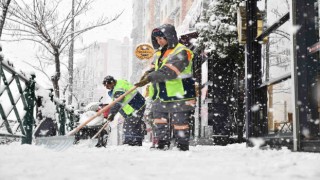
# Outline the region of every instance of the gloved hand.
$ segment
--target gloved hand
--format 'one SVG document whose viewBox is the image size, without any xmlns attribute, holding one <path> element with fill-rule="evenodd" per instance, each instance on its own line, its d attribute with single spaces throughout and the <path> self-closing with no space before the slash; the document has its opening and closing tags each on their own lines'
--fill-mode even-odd
<svg viewBox="0 0 320 180">
<path fill-rule="evenodd" d="M 141 87 L 142 87 L 149 83 L 150 81 L 147 75 L 146 77 L 145 77 L 138 82 L 139 83 L 134 84 L 134 86 Z"/>
<path fill-rule="evenodd" d="M 145 72 L 141 78 L 140 77 L 140 81 L 147 77 L 149 74 L 155 70 L 155 68 L 152 68 L 146 71 Z"/>
<path fill-rule="evenodd" d="M 112 121 L 114 120 L 115 114 L 109 114 L 107 120 L 111 122 Z"/>
</svg>

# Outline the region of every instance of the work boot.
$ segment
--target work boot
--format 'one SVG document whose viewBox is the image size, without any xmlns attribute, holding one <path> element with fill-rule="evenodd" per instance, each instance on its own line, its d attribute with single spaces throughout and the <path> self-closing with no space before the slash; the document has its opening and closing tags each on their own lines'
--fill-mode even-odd
<svg viewBox="0 0 320 180">
<path fill-rule="evenodd" d="M 170 145 L 170 141 L 163 140 L 159 140 L 158 143 L 157 149 L 164 150 L 165 150 L 169 149 Z"/>
<path fill-rule="evenodd" d="M 178 147 L 180 151 L 189 151 L 189 144 L 182 144 L 178 143 L 177 147 Z"/>
<path fill-rule="evenodd" d="M 98 142 L 95 146 L 95 147 L 99 147 L 98 148 L 103 146 L 99 143 Z"/>
<path fill-rule="evenodd" d="M 124 145 L 127 144 L 129 145 L 133 143 L 132 142 L 131 140 L 125 139 L 123 143 Z"/>
<path fill-rule="evenodd" d="M 133 141 L 135 142 L 130 142 L 129 145 L 132 146 L 142 146 L 142 141 Z"/>
</svg>

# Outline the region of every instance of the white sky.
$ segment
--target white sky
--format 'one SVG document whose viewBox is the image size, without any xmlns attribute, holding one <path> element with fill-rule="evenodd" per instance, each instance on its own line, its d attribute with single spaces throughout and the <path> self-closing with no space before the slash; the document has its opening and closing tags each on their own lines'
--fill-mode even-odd
<svg viewBox="0 0 320 180">
<path fill-rule="evenodd" d="M 86 14 L 86 18 L 81 20 L 85 21 L 84 22 L 92 19 L 101 17 L 103 15 L 107 17 L 113 17 L 113 15 L 120 12 L 124 9 L 124 12 L 119 19 L 103 27 L 98 28 L 88 32 L 84 33 L 82 37 L 76 41 L 76 48 L 80 48 L 84 45 L 87 45 L 94 42 L 105 42 L 109 39 L 114 39 L 123 40 L 124 37 L 130 37 L 132 26 L 132 0 L 96 0 L 92 5 L 92 9 Z M 37 49 L 34 43 L 29 41 L 22 41 L 20 42 L 11 43 L 5 42 L 1 42 L 3 49 L 3 53 L 6 59 L 8 59 L 13 62 L 16 69 L 20 69 L 26 72 L 35 72 L 37 76 L 36 81 L 43 86 L 52 85 L 48 80 L 47 84 L 40 81 L 47 81 L 47 79 L 40 73 L 24 63 L 23 61 L 31 62 L 35 62 L 35 50 Z M 76 57 L 80 55 L 75 55 Z"/>
<path fill-rule="evenodd" d="M 102 27 L 85 34 L 83 37 L 83 40 L 85 44 L 90 43 L 96 41 L 100 41 L 104 42 L 108 39 L 115 39 L 122 40 L 124 36 L 130 37 L 132 26 L 132 1 L 130 0 L 95 0 L 95 1 L 92 7 L 92 11 L 88 13 L 87 17 L 90 19 L 89 17 L 94 16 L 100 17 L 99 15 L 103 14 L 108 17 L 112 17 L 115 14 L 120 12 L 124 9 L 124 12 L 117 21 L 113 22 L 110 24 L 104 27 Z"/>
</svg>

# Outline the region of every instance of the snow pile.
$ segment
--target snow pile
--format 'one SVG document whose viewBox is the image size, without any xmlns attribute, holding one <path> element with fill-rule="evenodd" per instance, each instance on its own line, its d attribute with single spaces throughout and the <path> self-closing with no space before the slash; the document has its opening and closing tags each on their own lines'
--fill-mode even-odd
<svg viewBox="0 0 320 180">
<path fill-rule="evenodd" d="M 312 153 L 294 153 L 286 149 L 280 150 L 261 150 L 253 148 L 246 148 L 244 144 L 237 144 L 224 147 L 214 146 L 201 146 L 191 147 L 189 152 L 181 152 L 176 149 L 166 151 L 150 150 L 148 143 L 141 147 L 117 146 L 108 146 L 105 148 L 91 148 L 78 146 L 74 146 L 64 151 L 58 152 L 32 145 L 22 145 L 18 144 L 6 145 L 0 146 L 0 172 L 2 180 L 27 179 L 38 180 L 75 179 L 79 180 L 86 179 L 104 180 L 109 179 L 113 179 L 166 180 L 173 180 L 182 179 L 186 180 L 207 179 L 244 179 L 248 180 L 275 179 L 288 180 L 301 179 L 318 180 L 320 175 L 320 154 Z"/>
</svg>

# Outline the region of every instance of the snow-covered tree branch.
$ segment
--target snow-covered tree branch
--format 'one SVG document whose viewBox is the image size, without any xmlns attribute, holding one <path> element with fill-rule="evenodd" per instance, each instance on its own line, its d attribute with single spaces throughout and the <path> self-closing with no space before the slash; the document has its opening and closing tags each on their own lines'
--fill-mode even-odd
<svg viewBox="0 0 320 180">
<path fill-rule="evenodd" d="M 11 15 L 7 18 L 7 22 L 4 31 L 7 35 L 11 35 L 12 39 L 7 39 L 8 41 L 23 40 L 32 41 L 41 45 L 52 55 L 55 63 L 55 75 L 51 77 L 51 79 L 56 96 L 59 97 L 59 82 L 61 74 L 60 65 L 60 56 L 65 49 L 71 42 L 82 34 L 91 30 L 108 24 L 116 20 L 121 15 L 123 11 L 116 14 L 111 18 L 102 17 L 96 20 L 93 20 L 85 24 L 80 21 L 82 15 L 83 17 L 89 9 L 94 0 L 79 0 L 75 1 L 74 13 L 71 12 L 72 9 L 69 1 L 65 0 L 34 0 L 30 1 L 14 0 L 7 11 Z M 71 23 L 73 19 L 76 19 L 77 29 L 71 31 Z"/>
</svg>

